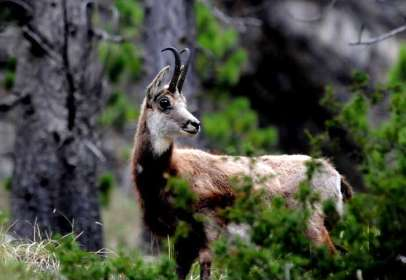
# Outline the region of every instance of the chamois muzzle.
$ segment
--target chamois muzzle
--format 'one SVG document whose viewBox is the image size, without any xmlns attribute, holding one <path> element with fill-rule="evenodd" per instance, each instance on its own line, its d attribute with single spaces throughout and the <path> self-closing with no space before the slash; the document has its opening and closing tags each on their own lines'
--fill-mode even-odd
<svg viewBox="0 0 406 280">
<path fill-rule="evenodd" d="M 188 133 L 194 135 L 195 135 L 199 132 L 200 128 L 200 122 L 196 119 L 194 120 L 188 120 L 183 126 L 183 130 Z"/>
<path fill-rule="evenodd" d="M 162 52 L 166 51 L 170 51 L 173 53 L 175 60 L 175 67 L 174 69 L 172 78 L 169 85 L 168 90 L 173 93 L 175 93 L 180 74 L 181 74 L 181 62 L 180 55 L 177 49 L 173 47 L 169 47 L 162 50 L 160 51 Z"/>
</svg>

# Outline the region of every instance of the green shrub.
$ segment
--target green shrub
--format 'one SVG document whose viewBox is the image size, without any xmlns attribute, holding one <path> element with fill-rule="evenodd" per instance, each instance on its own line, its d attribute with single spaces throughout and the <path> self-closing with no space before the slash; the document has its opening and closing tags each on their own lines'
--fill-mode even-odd
<svg viewBox="0 0 406 280">
<path fill-rule="evenodd" d="M 277 137 L 276 131 L 273 127 L 259 128 L 257 113 L 250 108 L 249 102 L 246 98 L 240 97 L 232 100 L 226 99 L 226 101 L 220 102 L 224 107 L 215 112 L 209 113 L 203 115 L 204 132 L 216 149 L 224 150 L 231 154 L 260 154 L 275 148 Z"/>
<path fill-rule="evenodd" d="M 118 253 L 113 255 L 108 253 L 99 252 L 99 254 L 82 251 L 71 234 L 58 239 L 57 245 L 50 249 L 57 255 L 60 262 L 60 273 L 68 279 L 81 279 L 85 280 L 110 279 L 122 279 L 145 280 L 176 279 L 174 263 L 166 257 L 159 259 L 152 263 L 145 263 L 141 257 L 135 253 L 131 255 Z"/>
</svg>

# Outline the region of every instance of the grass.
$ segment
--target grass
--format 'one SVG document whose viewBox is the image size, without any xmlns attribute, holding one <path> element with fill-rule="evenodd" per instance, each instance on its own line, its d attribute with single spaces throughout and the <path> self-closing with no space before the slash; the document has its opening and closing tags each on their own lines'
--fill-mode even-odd
<svg viewBox="0 0 406 280">
<path fill-rule="evenodd" d="M 109 206 L 102 210 L 105 238 L 105 245 L 106 259 L 95 258 L 91 263 L 86 263 L 87 258 L 94 258 L 98 254 L 85 255 L 81 260 L 77 252 L 66 246 L 63 241 L 69 239 L 69 235 L 57 241 L 49 239 L 33 242 L 15 240 L 7 234 L 7 228 L 0 223 L 0 279 L 42 280 L 55 279 L 76 279 L 74 275 L 69 273 L 75 271 L 96 269 L 111 265 L 122 265 L 117 263 L 118 252 L 130 255 L 129 264 L 139 261 L 137 254 L 144 264 L 140 269 L 160 263 L 160 256 L 139 256 L 138 254 L 141 244 L 141 215 L 134 196 L 129 196 L 115 188 L 111 194 Z M 199 263 L 195 262 L 187 280 L 197 280 L 200 276 Z M 214 266 L 212 270 L 212 280 L 226 280 L 226 275 Z M 166 249 L 169 250 L 166 252 L 170 259 L 174 259 L 173 245 L 168 237 Z M 119 273 L 112 273 L 108 279 L 128 279 Z M 8 213 L 6 198 L 0 208 L 0 212 Z M 72 270 L 66 275 L 66 269 Z M 138 270 L 135 266 L 131 269 Z M 73 261 L 70 266 L 69 261 Z"/>
<path fill-rule="evenodd" d="M 0 231 L 0 274 L 2 279 L 59 279 L 59 272 L 60 266 L 57 257 L 46 248 L 54 241 L 50 240 L 46 240 L 38 242 L 23 242 L 15 240 L 6 234 L 7 230 L 3 228 Z"/>
</svg>

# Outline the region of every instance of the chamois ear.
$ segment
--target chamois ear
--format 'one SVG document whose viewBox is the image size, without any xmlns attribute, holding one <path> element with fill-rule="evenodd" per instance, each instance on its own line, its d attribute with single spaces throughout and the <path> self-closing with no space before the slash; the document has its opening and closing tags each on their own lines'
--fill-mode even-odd
<svg viewBox="0 0 406 280">
<path fill-rule="evenodd" d="M 170 66 L 165 66 L 165 67 L 160 70 L 160 71 L 149 85 L 148 85 L 146 93 L 147 93 L 148 98 L 153 98 L 159 91 L 166 77 L 169 72 Z"/>
</svg>

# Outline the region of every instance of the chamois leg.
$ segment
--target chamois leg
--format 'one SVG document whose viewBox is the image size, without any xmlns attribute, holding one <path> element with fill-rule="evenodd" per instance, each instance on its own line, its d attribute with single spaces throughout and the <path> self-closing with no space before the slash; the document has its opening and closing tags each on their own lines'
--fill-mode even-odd
<svg viewBox="0 0 406 280">
<path fill-rule="evenodd" d="M 322 241 L 324 245 L 326 245 L 331 255 L 335 255 L 337 252 L 337 251 L 333 242 L 332 241 L 329 233 L 325 227 L 324 225 L 322 228 Z"/>
<path fill-rule="evenodd" d="M 178 277 L 182 280 L 186 278 L 187 274 L 188 274 L 193 263 L 197 258 L 201 256 L 205 261 L 207 263 L 207 255 L 204 250 L 207 246 L 207 239 L 202 224 L 197 223 L 193 225 L 195 226 L 190 226 L 190 230 L 188 236 L 178 238 L 175 243 L 176 260 Z M 209 279 L 208 277 L 200 279 Z M 208 274 L 210 274 L 210 269 Z M 205 265 L 207 268 L 207 264 Z"/>
<path fill-rule="evenodd" d="M 204 248 L 199 251 L 200 275 L 200 279 L 203 280 L 209 280 L 210 278 L 211 270 L 212 256 L 209 248 Z"/>
<path fill-rule="evenodd" d="M 320 245 L 325 245 L 328 249 L 331 255 L 333 255 L 337 253 L 337 251 L 332 241 L 329 233 L 324 224 L 324 220 L 322 216 L 316 213 L 311 217 L 307 231 L 307 234 L 310 240 L 311 240 L 317 245 L 322 246 Z"/>
<path fill-rule="evenodd" d="M 175 245 L 176 259 L 176 271 L 178 276 L 180 280 L 184 280 L 189 272 L 192 265 L 195 259 L 198 257 L 199 253 L 199 248 L 194 247 L 197 246 L 191 241 L 193 240 L 189 240 L 181 239 L 183 240 L 178 240 Z"/>
</svg>

